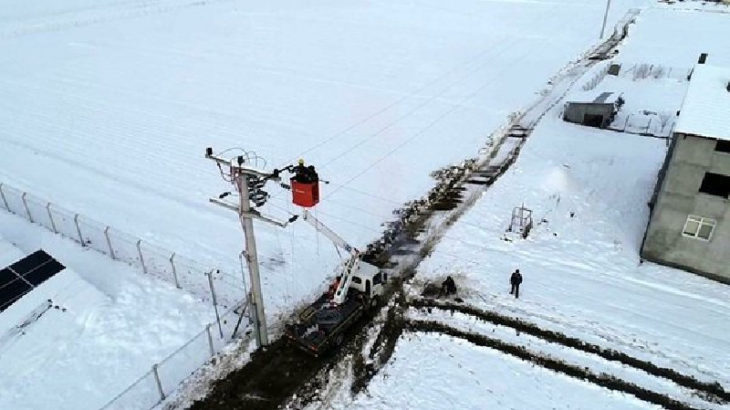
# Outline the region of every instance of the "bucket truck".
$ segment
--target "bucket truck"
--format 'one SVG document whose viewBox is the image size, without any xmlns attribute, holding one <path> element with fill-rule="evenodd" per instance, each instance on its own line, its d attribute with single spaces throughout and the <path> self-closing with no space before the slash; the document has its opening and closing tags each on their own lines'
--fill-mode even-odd
<svg viewBox="0 0 730 410">
<path fill-rule="evenodd" d="M 377 306 L 379 297 L 382 296 L 387 278 L 386 274 L 373 265 L 362 260 L 361 252 L 352 246 L 317 219 L 305 208 L 302 218 L 333 242 L 335 246 L 350 254 L 344 265 L 343 269 L 327 291 L 298 315 L 296 323 L 286 326 L 286 335 L 290 340 L 309 353 L 318 356 L 331 348 L 342 344 L 346 331 L 366 313 Z"/>
</svg>

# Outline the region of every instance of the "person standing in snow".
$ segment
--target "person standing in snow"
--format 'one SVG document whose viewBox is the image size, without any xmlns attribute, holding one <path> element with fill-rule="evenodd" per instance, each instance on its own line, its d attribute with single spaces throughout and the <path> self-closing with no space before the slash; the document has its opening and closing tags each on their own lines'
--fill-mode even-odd
<svg viewBox="0 0 730 410">
<path fill-rule="evenodd" d="M 522 282 L 522 276 L 518 268 L 512 274 L 510 279 L 511 289 L 510 294 L 514 294 L 515 298 L 519 298 L 519 287 Z"/>
</svg>

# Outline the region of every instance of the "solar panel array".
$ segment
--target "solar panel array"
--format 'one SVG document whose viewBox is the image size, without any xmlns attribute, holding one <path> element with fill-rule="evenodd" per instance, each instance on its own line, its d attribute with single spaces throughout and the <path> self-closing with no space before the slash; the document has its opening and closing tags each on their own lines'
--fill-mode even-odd
<svg viewBox="0 0 730 410">
<path fill-rule="evenodd" d="M 65 268 L 63 265 L 42 249 L 33 253 L 5 268 L 0 271 L 0 312 L 3 311 L 23 296 Z"/>
</svg>

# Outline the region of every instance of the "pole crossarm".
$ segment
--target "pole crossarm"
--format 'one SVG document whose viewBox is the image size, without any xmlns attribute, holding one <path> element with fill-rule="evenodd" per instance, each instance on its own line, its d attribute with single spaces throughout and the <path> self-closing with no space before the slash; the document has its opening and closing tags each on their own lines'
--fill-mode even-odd
<svg viewBox="0 0 730 410">
<path fill-rule="evenodd" d="M 280 221 L 273 218 L 262 215 L 256 210 L 245 211 L 241 210 L 239 205 L 234 204 L 221 200 L 217 198 L 209 198 L 209 202 L 218 205 L 222 207 L 233 211 L 237 213 L 241 216 L 256 219 L 262 221 L 284 228 L 288 225 L 290 221 Z"/>
</svg>

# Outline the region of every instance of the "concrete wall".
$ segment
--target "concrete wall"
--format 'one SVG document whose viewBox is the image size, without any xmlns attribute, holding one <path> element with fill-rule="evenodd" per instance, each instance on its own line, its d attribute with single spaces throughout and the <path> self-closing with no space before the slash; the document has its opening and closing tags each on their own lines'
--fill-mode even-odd
<svg viewBox="0 0 730 410">
<path fill-rule="evenodd" d="M 706 171 L 730 175 L 730 154 L 714 151 L 716 140 L 680 134 L 675 134 L 674 149 L 670 151 L 669 164 L 663 179 L 660 183 L 660 190 L 654 205 L 642 251 L 642 257 L 648 260 L 679 267 L 725 281 L 730 283 L 730 199 L 723 198 L 698 192 Z M 684 236 L 682 232 L 689 214 L 715 219 L 717 224 L 710 240 L 706 241 Z"/>
<path fill-rule="evenodd" d="M 581 124 L 584 124 L 584 117 L 586 114 L 593 115 L 599 115 L 603 117 L 603 127 L 607 126 L 613 113 L 614 113 L 615 108 L 613 104 L 596 103 L 584 103 L 569 102 L 566 105 L 563 117 L 565 121 Z"/>
</svg>

